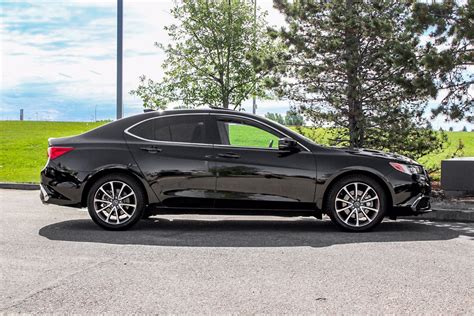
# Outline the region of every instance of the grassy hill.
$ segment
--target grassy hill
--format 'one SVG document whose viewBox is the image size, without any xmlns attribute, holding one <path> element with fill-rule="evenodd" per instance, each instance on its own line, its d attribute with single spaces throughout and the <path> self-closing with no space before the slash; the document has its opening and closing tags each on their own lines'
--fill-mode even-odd
<svg viewBox="0 0 474 316">
<path fill-rule="evenodd" d="M 39 182 L 39 173 L 47 161 L 47 139 L 53 137 L 61 137 L 80 134 L 103 124 L 106 122 L 89 123 L 85 122 L 55 122 L 19 121 L 0 121 L 0 182 Z M 444 152 L 428 155 L 419 159 L 419 162 L 424 164 L 430 168 L 433 168 L 440 165 L 441 160 L 447 158 L 456 150 L 459 140 L 465 144 L 464 155 L 474 157 L 474 132 L 447 132 L 449 140 Z M 314 135 L 320 142 L 324 143 L 330 135 L 323 129 L 316 129 Z M 256 141 L 259 139 L 258 135 L 250 135 L 243 129 L 235 131 L 237 137 L 244 139 L 250 138 Z"/>
<path fill-rule="evenodd" d="M 39 182 L 39 173 L 46 163 L 47 157 L 48 138 L 61 137 L 80 134 L 103 124 L 104 122 L 93 123 L 79 122 L 52 122 L 30 121 L 0 121 L 0 182 Z"/>
</svg>

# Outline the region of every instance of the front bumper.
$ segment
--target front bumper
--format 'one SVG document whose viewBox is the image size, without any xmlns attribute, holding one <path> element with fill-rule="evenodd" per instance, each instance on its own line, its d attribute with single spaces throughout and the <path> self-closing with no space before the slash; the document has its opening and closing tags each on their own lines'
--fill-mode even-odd
<svg viewBox="0 0 474 316">
<path fill-rule="evenodd" d="M 431 185 L 429 177 L 426 171 L 423 172 L 425 173 L 413 175 L 411 179 L 411 183 L 400 184 L 395 190 L 398 194 L 399 199 L 397 203 L 395 203 L 389 213 L 389 217 L 406 216 L 415 216 L 432 211 L 430 201 Z"/>
<path fill-rule="evenodd" d="M 422 214 L 427 213 L 432 211 L 430 202 L 430 198 L 428 195 L 420 194 L 411 199 L 403 205 L 396 206 L 392 208 L 389 212 L 389 218 L 395 219 L 399 216 L 417 216 Z"/>
<path fill-rule="evenodd" d="M 415 213 L 424 213 L 432 211 L 430 201 L 430 197 L 422 194 L 420 194 L 413 202 L 410 206 L 411 210 Z"/>
</svg>

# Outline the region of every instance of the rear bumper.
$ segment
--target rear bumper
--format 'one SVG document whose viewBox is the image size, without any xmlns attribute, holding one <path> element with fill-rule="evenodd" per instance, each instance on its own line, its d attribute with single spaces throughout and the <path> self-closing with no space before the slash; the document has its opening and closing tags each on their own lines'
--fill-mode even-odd
<svg viewBox="0 0 474 316">
<path fill-rule="evenodd" d="M 84 183 L 79 179 L 83 177 L 83 173 L 79 172 L 73 173 L 62 172 L 50 166 L 46 166 L 41 172 L 40 177 L 41 177 L 40 188 L 40 198 L 43 204 L 54 204 L 63 206 L 82 207 L 81 202 L 82 192 Z"/>
<path fill-rule="evenodd" d="M 52 189 L 46 185 L 42 184 L 40 184 L 40 200 L 41 200 L 43 204 L 52 204 L 64 206 L 78 207 L 78 208 L 82 207 L 80 201 L 74 200 L 72 200 Z"/>
<path fill-rule="evenodd" d="M 46 190 L 43 186 L 44 185 L 40 184 L 40 198 L 43 204 L 47 204 L 50 198 L 50 196 Z"/>
</svg>

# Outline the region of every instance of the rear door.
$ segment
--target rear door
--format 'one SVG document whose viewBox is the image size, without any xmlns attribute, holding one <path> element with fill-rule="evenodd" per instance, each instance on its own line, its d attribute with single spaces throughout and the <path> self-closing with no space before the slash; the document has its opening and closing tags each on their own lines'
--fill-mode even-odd
<svg viewBox="0 0 474 316">
<path fill-rule="evenodd" d="M 213 206 L 213 195 L 215 188 L 216 177 L 210 172 L 208 158 L 212 151 L 212 141 L 208 130 L 209 113 L 201 114 L 178 114 L 161 116 L 146 120 L 127 129 L 125 135 L 128 145 L 137 163 L 143 174 L 163 205 L 171 207 L 181 207 L 208 208 Z"/>
</svg>

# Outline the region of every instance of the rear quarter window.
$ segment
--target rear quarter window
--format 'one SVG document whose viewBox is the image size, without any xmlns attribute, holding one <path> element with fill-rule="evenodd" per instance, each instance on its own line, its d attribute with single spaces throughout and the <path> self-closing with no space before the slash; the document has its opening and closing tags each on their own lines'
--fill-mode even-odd
<svg viewBox="0 0 474 316">
<path fill-rule="evenodd" d="M 149 140 L 153 140 L 154 128 L 154 124 L 153 120 L 150 120 L 143 122 L 134 127 L 129 130 L 130 133 L 141 138 L 147 139 Z"/>
</svg>

